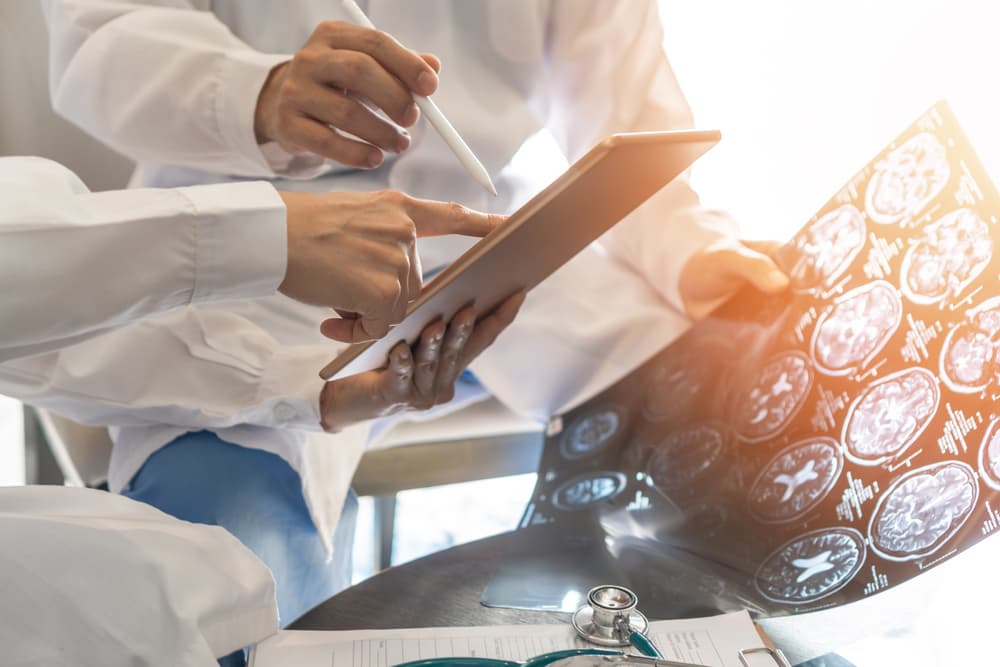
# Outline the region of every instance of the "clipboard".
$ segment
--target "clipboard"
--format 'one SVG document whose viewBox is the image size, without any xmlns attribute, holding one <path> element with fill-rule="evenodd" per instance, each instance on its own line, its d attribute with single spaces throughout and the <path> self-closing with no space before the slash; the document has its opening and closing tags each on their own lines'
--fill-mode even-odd
<svg viewBox="0 0 1000 667">
<path fill-rule="evenodd" d="M 385 366 L 390 349 L 403 339 L 412 345 L 426 326 L 439 317 L 446 322 L 459 310 L 472 302 L 480 313 L 490 313 L 507 295 L 534 287 L 683 172 L 721 139 L 721 132 L 695 130 L 614 134 L 597 144 L 550 185 L 519 209 L 501 226 L 471 248 L 425 286 L 420 296 L 409 305 L 405 318 L 382 339 L 350 346 L 319 372 L 322 379 L 329 380 Z"/>
<path fill-rule="evenodd" d="M 251 647 L 249 667 L 275 667 L 292 663 L 302 667 L 327 667 L 338 664 L 370 667 L 411 664 L 418 659 L 427 667 L 443 667 L 457 656 L 470 656 L 469 665 L 475 664 L 475 658 L 500 659 L 524 664 L 542 653 L 574 648 L 599 648 L 579 638 L 568 622 L 537 625 L 529 624 L 363 630 L 283 630 Z M 627 663 L 607 662 L 608 667 L 692 667 L 709 663 L 717 667 L 790 667 L 789 662 L 744 610 L 709 617 L 651 621 L 649 637 L 667 658 L 652 658 L 628 651 L 633 660 Z"/>
</svg>

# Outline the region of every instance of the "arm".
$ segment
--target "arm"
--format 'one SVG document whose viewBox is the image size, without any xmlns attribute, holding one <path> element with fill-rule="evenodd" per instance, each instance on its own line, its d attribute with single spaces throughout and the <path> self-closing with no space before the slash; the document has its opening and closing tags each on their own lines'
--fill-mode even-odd
<svg viewBox="0 0 1000 667">
<path fill-rule="evenodd" d="M 693 128 L 693 117 L 662 47 L 663 34 L 655 1 L 623 3 L 604 0 L 555 0 L 551 17 L 549 51 L 553 104 L 549 125 L 570 159 L 576 159 L 600 138 L 615 132 Z M 676 310 L 691 315 L 703 314 L 701 307 L 690 309 L 689 289 L 682 298 L 681 287 L 696 281 L 681 275 L 691 265 L 691 260 L 710 248 L 736 247 L 737 225 L 727 214 L 703 208 L 685 173 L 651 199 L 648 203 L 605 235 L 601 241 L 609 253 L 644 276 Z M 729 257 L 725 257 L 711 266 L 728 266 Z M 734 250 L 738 262 L 746 253 Z"/>
<path fill-rule="evenodd" d="M 263 54 L 240 40 L 210 11 L 195 11 L 194 2 L 183 0 L 46 0 L 44 5 L 51 41 L 50 87 L 55 110 L 129 157 L 232 175 L 309 178 L 324 172 L 327 158 L 349 166 L 372 168 L 382 163 L 383 151 L 401 152 L 410 145 L 409 135 L 374 113 L 358 99 L 368 100 L 402 127 L 413 125 L 419 116 L 410 90 L 428 95 L 436 89 L 437 58 L 413 53 L 385 34 L 333 21 L 321 23 L 297 54 Z"/>
<path fill-rule="evenodd" d="M 56 412 L 83 423 L 123 426 L 170 424 L 195 429 L 241 425 L 337 431 L 351 424 L 409 409 L 425 409 L 452 399 L 454 382 L 463 369 L 512 322 L 524 296 L 516 295 L 477 322 L 475 309 L 465 308 L 447 324 L 438 321 L 429 325 L 413 351 L 403 342 L 393 348 L 387 367 L 326 383 L 316 374 L 339 350 L 333 345 L 284 346 L 255 324 L 235 314 L 208 307 L 187 308 L 114 331 L 63 350 L 0 364 L 0 392 Z"/>
<path fill-rule="evenodd" d="M 187 304 L 267 295 L 278 289 L 286 270 L 286 243 L 285 206 L 275 190 L 266 183 L 246 183 L 159 190 L 142 190 L 90 193 L 71 171 L 53 162 L 35 158 L 0 158 L 0 270 L 3 274 L 0 308 L 5 322 L 0 343 L 0 361 L 56 348 L 120 325 Z"/>
<path fill-rule="evenodd" d="M 279 291 L 295 300 L 352 312 L 357 317 L 331 322 L 324 330 L 332 337 L 349 343 L 380 337 L 405 314 L 406 305 L 419 294 L 422 283 L 416 251 L 417 237 L 454 233 L 483 236 L 502 222 L 502 217 L 474 212 L 449 203 L 414 199 L 393 191 L 371 193 L 279 194 L 268 183 L 234 183 L 159 190 L 151 189 L 90 193 L 71 171 L 53 162 L 34 158 L 0 158 L 0 271 L 5 289 L 0 297 L 0 311 L 7 322 L 0 337 L 0 360 L 41 353 L 172 308 L 203 302 L 264 296 Z"/>
<path fill-rule="evenodd" d="M 276 150 L 269 160 L 255 140 L 253 123 L 257 96 L 272 67 L 290 59 L 291 55 L 259 53 L 237 38 L 209 11 L 195 11 L 194 1 L 180 0 L 47 0 L 43 3 L 50 36 L 50 85 L 52 102 L 56 111 L 115 149 L 136 160 L 147 160 L 215 172 L 249 177 L 312 176 L 323 170 L 323 159 L 315 156 L 292 156 Z"/>
</svg>

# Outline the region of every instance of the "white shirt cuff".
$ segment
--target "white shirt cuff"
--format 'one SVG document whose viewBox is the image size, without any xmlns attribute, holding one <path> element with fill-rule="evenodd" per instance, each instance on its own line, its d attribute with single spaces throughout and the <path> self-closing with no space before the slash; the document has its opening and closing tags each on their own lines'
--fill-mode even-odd
<svg viewBox="0 0 1000 667">
<path fill-rule="evenodd" d="M 319 156 L 293 156 L 275 146 L 264 150 L 257 142 L 254 130 L 254 119 L 258 97 L 272 69 L 293 57 L 286 54 L 265 54 L 250 50 L 230 51 L 219 67 L 214 110 L 216 123 L 224 143 L 233 157 L 233 164 L 228 165 L 230 173 L 243 176 L 273 178 L 277 176 L 305 176 L 312 171 L 321 172 L 325 161 Z"/>
<path fill-rule="evenodd" d="M 262 415 L 259 423 L 276 427 L 300 429 L 314 431 L 322 431 L 319 398 L 325 383 L 317 373 L 338 354 L 337 344 L 331 341 L 331 346 L 321 345 L 299 346 L 277 350 L 267 363 L 261 378 L 257 403 L 271 412 L 269 416 Z"/>
<path fill-rule="evenodd" d="M 192 206 L 197 230 L 196 271 L 192 302 L 251 298 L 273 294 L 284 278 L 287 260 L 287 234 L 285 205 L 273 187 L 264 182 L 248 182 L 186 187 L 177 190 Z"/>
</svg>

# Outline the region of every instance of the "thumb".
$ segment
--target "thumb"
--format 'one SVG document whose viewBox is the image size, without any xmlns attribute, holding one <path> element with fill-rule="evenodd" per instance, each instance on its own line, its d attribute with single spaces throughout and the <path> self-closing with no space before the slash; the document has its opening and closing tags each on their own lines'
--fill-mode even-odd
<svg viewBox="0 0 1000 667">
<path fill-rule="evenodd" d="M 504 223 L 508 216 L 484 213 L 472 210 L 457 203 L 418 199 L 412 199 L 406 202 L 407 212 L 414 224 L 419 237 L 458 234 L 477 237 L 485 236 Z"/>
<path fill-rule="evenodd" d="M 778 266 L 770 256 L 746 246 L 730 250 L 733 255 L 728 265 L 732 274 L 751 284 L 759 290 L 765 293 L 775 293 L 785 290 L 789 285 L 789 278 Z"/>
<path fill-rule="evenodd" d="M 320 331 L 326 337 L 345 343 L 358 343 L 378 339 L 385 335 L 390 329 L 387 321 L 360 315 L 354 315 L 353 317 L 337 318 L 330 318 L 321 322 Z"/>
</svg>

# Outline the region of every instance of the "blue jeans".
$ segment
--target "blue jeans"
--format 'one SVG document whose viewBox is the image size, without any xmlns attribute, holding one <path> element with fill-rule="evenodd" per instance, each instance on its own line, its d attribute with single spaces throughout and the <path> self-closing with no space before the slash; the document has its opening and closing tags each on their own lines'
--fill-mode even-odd
<svg viewBox="0 0 1000 667">
<path fill-rule="evenodd" d="M 313 523 L 303 497 L 300 477 L 284 459 L 272 453 L 227 443 L 211 432 L 203 431 L 183 435 L 151 455 L 122 494 L 148 504 L 185 521 L 222 526 L 265 562 L 274 576 L 280 620 L 283 628 L 318 604 L 350 584 L 353 540 L 357 515 L 357 497 L 349 491 L 333 540 L 334 550 L 333 560 L 328 562 L 321 539 Z M 224 665 L 242 664 L 242 656 L 229 656 Z"/>
</svg>

